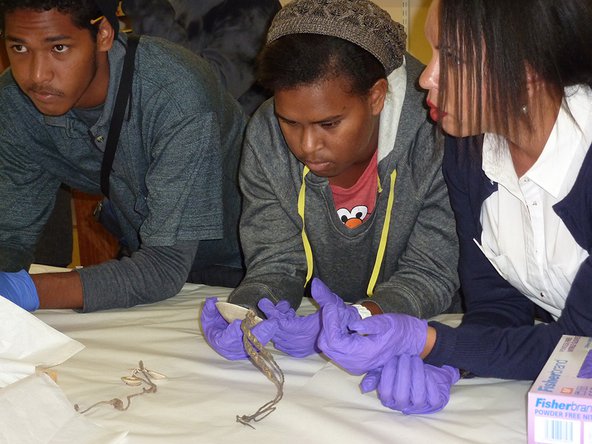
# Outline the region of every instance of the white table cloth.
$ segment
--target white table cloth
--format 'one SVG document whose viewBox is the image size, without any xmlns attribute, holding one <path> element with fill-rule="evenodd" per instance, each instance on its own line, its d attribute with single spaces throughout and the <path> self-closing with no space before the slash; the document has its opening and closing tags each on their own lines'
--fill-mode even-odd
<svg viewBox="0 0 592 444">
<path fill-rule="evenodd" d="M 128 411 L 118 411 L 108 405 L 99 406 L 84 415 L 100 426 L 111 431 L 130 431 L 125 442 L 132 444 L 175 443 L 341 443 L 452 443 L 456 444 L 501 443 L 526 443 L 526 395 L 531 382 L 475 378 L 461 381 L 453 387 L 450 404 L 442 411 L 432 415 L 406 416 L 382 406 L 374 393 L 361 394 L 358 385 L 362 377 L 350 375 L 318 354 L 304 359 L 292 358 L 268 346 L 285 375 L 284 395 L 275 412 L 256 424 L 254 430 L 235 421 L 236 415 L 251 414 L 276 395 L 275 386 L 249 361 L 227 361 L 210 348 L 204 339 L 198 320 L 200 308 L 206 297 L 213 296 L 225 301 L 230 289 L 186 284 L 177 296 L 155 304 L 93 313 L 78 313 L 71 310 L 41 310 L 35 313 L 38 318 L 86 346 L 84 350 L 57 367 L 58 384 L 72 403 L 84 409 L 98 401 L 125 397 L 140 390 L 126 385 L 120 379 L 142 360 L 147 368 L 166 375 L 166 380 L 156 381 L 158 392 L 133 398 Z M 306 298 L 298 313 L 308 313 L 316 310 Z M 455 323 L 454 316 L 444 316 L 445 320 Z"/>
</svg>

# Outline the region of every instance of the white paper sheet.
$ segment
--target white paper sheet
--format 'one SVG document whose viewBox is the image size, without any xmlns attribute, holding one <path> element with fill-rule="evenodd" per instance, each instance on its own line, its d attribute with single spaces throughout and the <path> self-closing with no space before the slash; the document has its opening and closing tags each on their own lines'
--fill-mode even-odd
<svg viewBox="0 0 592 444">
<path fill-rule="evenodd" d="M 44 323 L 35 316 L 0 296 L 0 444 L 114 444 L 120 442 L 126 436 L 127 432 L 106 431 L 75 411 L 74 407 L 59 387 L 45 374 L 36 375 L 36 370 L 52 367 L 62 363 L 83 349 L 84 345 L 74 340 Z"/>
<path fill-rule="evenodd" d="M 35 373 L 35 367 L 50 367 L 60 364 L 84 348 L 82 344 L 57 331 L 44 323 L 28 312 L 0 296 L 0 388 Z"/>
<path fill-rule="evenodd" d="M 13 444 L 115 444 L 121 442 L 125 437 L 127 433 L 106 431 L 76 412 L 72 405 L 60 389 L 46 374 L 27 377 L 0 390 L 0 443 Z"/>
</svg>

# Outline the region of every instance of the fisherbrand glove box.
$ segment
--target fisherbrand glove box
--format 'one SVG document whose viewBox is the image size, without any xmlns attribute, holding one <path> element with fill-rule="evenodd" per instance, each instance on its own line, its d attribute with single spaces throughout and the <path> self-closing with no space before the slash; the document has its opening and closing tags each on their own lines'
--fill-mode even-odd
<svg viewBox="0 0 592 444">
<path fill-rule="evenodd" d="M 586 337 L 563 335 L 538 377 L 533 384 L 528 394 L 528 444 L 592 444 L 592 338 Z"/>
</svg>

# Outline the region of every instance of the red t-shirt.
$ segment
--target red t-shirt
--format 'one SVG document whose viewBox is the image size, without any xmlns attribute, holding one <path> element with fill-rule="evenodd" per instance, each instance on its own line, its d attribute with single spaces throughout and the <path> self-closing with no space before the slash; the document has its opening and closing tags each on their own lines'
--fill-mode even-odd
<svg viewBox="0 0 592 444">
<path fill-rule="evenodd" d="M 375 207 L 378 184 L 377 165 L 377 151 L 376 151 L 363 174 L 353 186 L 349 188 L 344 188 L 330 184 L 332 190 L 335 207 L 340 218 L 345 225 L 350 228 L 354 228 L 362 224 L 364 220 L 370 216 Z"/>
</svg>

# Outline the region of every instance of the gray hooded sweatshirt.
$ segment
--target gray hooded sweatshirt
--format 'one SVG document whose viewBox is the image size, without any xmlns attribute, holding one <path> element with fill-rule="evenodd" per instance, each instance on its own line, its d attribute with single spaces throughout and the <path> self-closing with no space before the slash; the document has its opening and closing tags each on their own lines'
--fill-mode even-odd
<svg viewBox="0 0 592 444">
<path fill-rule="evenodd" d="M 378 155 L 378 171 L 381 190 L 378 194 L 374 211 L 360 226 L 352 229 L 345 226 L 337 215 L 328 179 L 308 173 L 305 178 L 305 227 L 312 251 L 313 275 L 321 279 L 338 295 L 348 302 L 356 302 L 367 299 L 369 282 L 374 269 L 386 215 L 392 172 L 396 169 L 394 200 L 383 259 L 379 263 L 379 274 L 371 298 L 386 312 L 400 312 L 426 318 L 440 313 L 449 307 L 458 287 L 457 267 L 458 247 L 454 220 L 441 170 L 442 146 L 437 141 L 435 128 L 427 119 L 427 112 L 423 105 L 425 95 L 415 85 L 423 66 L 407 54 L 405 64 L 389 75 L 389 92 L 380 119 Z M 240 227 L 240 234 L 247 267 L 246 277 L 229 297 L 229 302 L 253 306 L 264 296 L 274 301 L 288 300 L 293 307 L 298 307 L 304 294 L 308 265 L 303 245 L 302 220 L 298 213 L 298 197 L 302 186 L 304 166 L 291 153 L 285 141 L 274 113 L 274 104 L 271 98 L 254 115 L 248 127 L 241 161 L 239 181 L 244 198 Z"/>
</svg>

